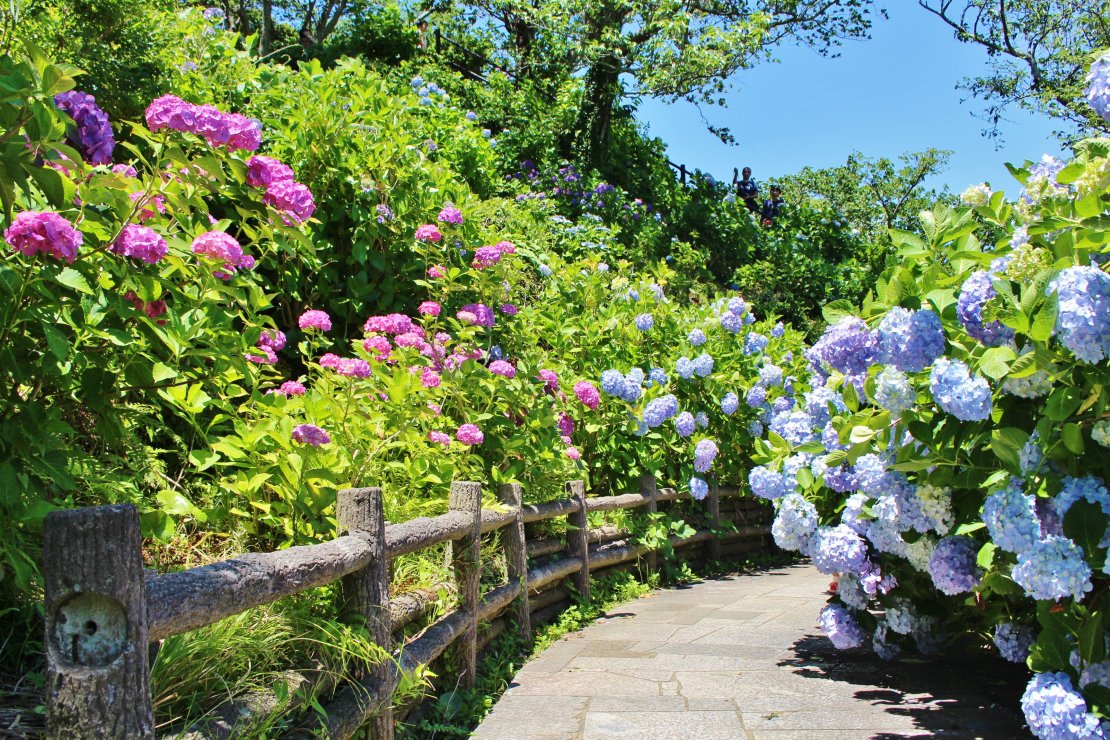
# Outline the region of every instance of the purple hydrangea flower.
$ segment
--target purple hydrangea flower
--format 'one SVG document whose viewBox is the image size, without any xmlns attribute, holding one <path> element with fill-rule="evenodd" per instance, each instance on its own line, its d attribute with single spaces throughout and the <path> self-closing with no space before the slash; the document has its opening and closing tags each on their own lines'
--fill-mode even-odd
<svg viewBox="0 0 1110 740">
<path fill-rule="evenodd" d="M 714 460 L 718 453 L 718 448 L 714 441 L 709 439 L 703 439 L 696 444 L 694 454 L 694 468 L 696 472 L 705 473 L 711 468 Z"/>
<path fill-rule="evenodd" d="M 993 640 L 1002 657 L 1008 661 L 1021 664 L 1025 663 L 1030 649 L 1036 640 L 1036 635 L 1031 627 L 1008 622 L 1003 622 L 996 627 Z"/>
<path fill-rule="evenodd" d="M 786 487 L 785 479 L 781 473 L 774 471 L 762 464 L 752 469 L 749 474 L 749 484 L 753 493 L 761 498 L 772 499 L 781 498 L 790 492 Z"/>
<path fill-rule="evenodd" d="M 1087 710 L 1085 699 L 1074 687 L 1070 678 L 1065 672 L 1048 672 L 1035 675 L 1029 682 L 1021 700 L 1021 705 L 1030 731 L 1040 740 L 1076 740 L 1082 738 L 1105 738 L 1098 717 Z"/>
<path fill-rule="evenodd" d="M 758 408 L 763 405 L 766 400 L 766 389 L 761 385 L 756 384 L 750 388 L 745 397 L 745 401 L 748 406 L 752 408 Z"/>
<path fill-rule="evenodd" d="M 694 363 L 687 357 L 681 357 L 676 363 L 676 367 L 675 371 L 682 379 L 690 379 L 694 374 L 695 370 Z"/>
<path fill-rule="evenodd" d="M 54 99 L 58 108 L 68 114 L 74 120 L 75 128 L 70 134 L 69 139 L 91 165 L 110 165 L 115 145 L 114 134 L 109 118 L 98 106 L 93 95 L 74 90 L 57 94 Z"/>
<path fill-rule="evenodd" d="M 817 570 L 827 574 L 848 573 L 860 573 L 867 564 L 867 544 L 858 533 L 847 525 L 841 524 L 834 527 L 819 527 L 814 534 L 809 553 Z"/>
<path fill-rule="evenodd" d="M 646 332 L 653 328 L 654 324 L 654 319 L 652 315 L 648 313 L 641 313 L 635 319 L 635 327 L 642 332 Z"/>
<path fill-rule="evenodd" d="M 732 313 L 726 313 L 721 316 L 720 321 L 722 328 L 723 328 L 731 333 L 736 334 L 743 330 L 744 323 L 742 317 Z"/>
<path fill-rule="evenodd" d="M 801 445 L 817 439 L 813 429 L 813 419 L 803 411 L 789 411 L 773 415 L 770 425 L 771 430 L 793 445 Z"/>
<path fill-rule="evenodd" d="M 700 377 L 707 377 L 712 373 L 714 365 L 714 358 L 707 353 L 703 353 L 693 361 L 694 373 Z"/>
<path fill-rule="evenodd" d="M 1041 534 L 1040 522 L 1037 516 L 1034 497 L 1023 493 L 1017 486 L 1012 485 L 992 493 L 986 500 L 983 507 L 983 519 L 991 536 L 992 541 L 1002 549 L 1016 554 L 1020 554 L 1029 550 L 1039 541 Z"/>
<path fill-rule="evenodd" d="M 877 333 L 871 331 L 862 319 L 852 316 L 846 316 L 835 324 L 827 328 L 824 334 L 815 345 L 805 353 L 815 371 L 824 372 L 826 368 L 831 368 L 850 376 L 866 374 L 869 367 L 879 359 L 880 351 L 880 342 Z"/>
<path fill-rule="evenodd" d="M 737 394 L 730 392 L 720 399 L 720 405 L 722 412 L 726 415 L 732 415 L 738 409 L 739 401 Z"/>
<path fill-rule="evenodd" d="M 1105 121 L 1110 122 L 1110 53 L 1106 53 L 1092 63 L 1086 81 L 1085 96 L 1089 105 Z"/>
<path fill-rule="evenodd" d="M 1049 535 L 1018 556 L 1018 562 L 1011 573 L 1013 578 L 1033 599 L 1050 600 L 1072 597 L 1079 599 L 1092 588 L 1090 567 L 1085 561 L 1082 550 L 1068 538 L 1056 535 Z"/>
<path fill-rule="evenodd" d="M 769 343 L 769 339 L 761 334 L 754 332 L 750 332 L 746 338 L 742 350 L 745 355 L 754 355 L 759 354 L 766 350 Z"/>
<path fill-rule="evenodd" d="M 314 446 L 319 446 L 329 444 L 331 439 L 328 433 L 323 429 L 317 426 L 309 424 L 302 424 L 295 427 L 292 432 L 292 439 L 299 443 Z"/>
<path fill-rule="evenodd" d="M 773 387 L 781 385 L 783 381 L 783 369 L 773 364 L 763 366 L 760 370 L 760 383 L 766 386 Z"/>
<path fill-rule="evenodd" d="M 840 604 L 830 604 L 822 609 L 818 619 L 818 626 L 838 650 L 851 649 L 861 646 L 865 641 L 868 635 L 858 624 L 850 611 Z"/>
<path fill-rule="evenodd" d="M 933 366 L 930 377 L 930 387 L 937 406 L 963 421 L 980 421 L 989 418 L 991 413 L 991 392 L 986 380 L 981 377 L 972 378 L 968 367 L 962 361 L 939 358 Z"/>
<path fill-rule="evenodd" d="M 678 412 L 678 402 L 675 396 L 670 394 L 653 399 L 645 407 L 643 413 L 643 420 L 649 428 L 654 428 L 659 426 Z"/>
<path fill-rule="evenodd" d="M 678 433 L 681 437 L 688 437 L 695 431 L 696 423 L 693 415 L 689 412 L 682 412 L 675 417 L 675 426 Z"/>
<path fill-rule="evenodd" d="M 704 500 L 708 493 L 708 484 L 702 479 L 695 476 L 690 478 L 689 483 L 689 487 L 691 495 L 695 500 Z"/>
<path fill-rule="evenodd" d="M 817 529 L 818 517 L 815 506 L 797 493 L 790 493 L 782 498 L 778 506 L 778 510 L 772 526 L 772 535 L 777 545 L 784 550 L 799 551 L 807 551 L 812 536 Z"/>
<path fill-rule="evenodd" d="M 883 361 L 905 372 L 918 372 L 929 366 L 945 351 L 945 335 L 939 318 L 933 311 L 926 309 L 914 311 L 899 307 L 895 307 L 888 312 L 879 326 L 878 331 Z"/>
<path fill-rule="evenodd" d="M 1070 267 L 1062 270 L 1056 278 L 1049 283 L 1048 294 L 1057 293 L 1059 308 L 1056 324 L 1057 337 L 1064 346 L 1079 358 L 1092 364 L 1110 356 L 1110 277 L 1100 269 L 1093 267 Z"/>
<path fill-rule="evenodd" d="M 937 589 L 948 595 L 956 595 L 970 591 L 977 587 L 982 577 L 982 571 L 976 563 L 977 550 L 974 540 L 965 536 L 950 536 L 940 540 L 929 561 L 929 572 Z"/>
<path fill-rule="evenodd" d="M 982 317 L 982 311 L 985 305 L 997 295 L 989 273 L 981 270 L 972 273 L 963 284 L 957 304 L 957 316 L 969 335 L 988 346 L 998 346 L 1012 339 L 1014 335 L 1014 331 L 996 320 L 984 325 Z"/>
<path fill-rule="evenodd" d="M 706 342 L 707 338 L 704 332 L 700 329 L 694 329 L 688 334 L 687 339 L 690 344 L 695 347 L 700 346 Z"/>
</svg>

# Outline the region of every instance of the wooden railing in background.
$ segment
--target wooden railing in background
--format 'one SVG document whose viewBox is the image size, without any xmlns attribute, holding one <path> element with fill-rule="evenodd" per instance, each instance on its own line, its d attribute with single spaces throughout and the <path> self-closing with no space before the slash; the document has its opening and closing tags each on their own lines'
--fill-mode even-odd
<svg viewBox="0 0 1110 740">
<path fill-rule="evenodd" d="M 638 493 L 588 499 L 582 481 L 567 482 L 567 498 L 536 505 L 523 505 L 520 485 L 502 485 L 497 492 L 505 510 L 481 509 L 481 484 L 457 481 L 451 485 L 448 514 L 386 525 L 379 487 L 340 490 L 336 507 L 341 536 L 330 542 L 265 553 L 251 553 L 210 565 L 164 574 L 144 572 L 138 509 L 128 504 L 56 511 L 46 517 L 44 549 L 47 678 L 46 715 L 49 737 L 147 738 L 155 736 L 149 665 L 157 641 L 206 626 L 232 615 L 341 579 L 345 608 L 364 617 L 371 639 L 394 658 L 369 667 L 360 682 L 341 688 L 327 706 L 323 726 L 299 732 L 346 739 L 366 725 L 375 738 L 392 738 L 394 724 L 390 699 L 403 674 L 431 663 L 452 648 L 461 686 L 474 686 L 478 650 L 511 622 L 527 638 L 532 624 L 562 611 L 571 595 L 558 584 L 568 576 L 575 592 L 588 599 L 591 573 L 645 557 L 648 568 L 654 568 L 656 552 L 635 542 L 628 533 L 611 526 L 589 530 L 588 513 L 640 508 L 654 511 L 659 503 L 690 497 L 670 489 L 657 489 L 654 477 L 646 475 Z M 418 595 L 389 598 L 390 559 L 448 542 L 459 604 L 406 644 L 394 646 L 394 633 L 427 613 L 434 602 Z M 720 558 L 723 540 L 767 541 L 769 526 L 744 525 L 720 537 L 720 497 L 738 496 L 737 489 L 713 487 L 706 501 L 709 528 L 670 542 L 675 549 L 707 542 L 709 558 Z M 500 530 L 508 581 L 480 595 L 480 536 Z M 568 522 L 565 546 L 559 538 L 528 539 L 525 525 L 564 516 Z M 546 561 L 529 569 L 528 558 Z M 759 505 L 738 502 L 755 513 Z M 480 636 L 479 623 L 491 623 Z"/>
</svg>

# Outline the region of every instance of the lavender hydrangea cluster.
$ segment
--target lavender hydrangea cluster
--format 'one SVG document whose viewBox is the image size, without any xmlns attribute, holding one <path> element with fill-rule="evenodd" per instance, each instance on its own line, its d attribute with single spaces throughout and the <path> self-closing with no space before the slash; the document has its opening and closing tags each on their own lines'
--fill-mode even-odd
<svg viewBox="0 0 1110 740">
<path fill-rule="evenodd" d="M 974 540 L 965 536 L 950 536 L 940 540 L 929 561 L 928 569 L 934 584 L 940 592 L 950 595 L 956 595 L 970 591 L 977 587 L 982 577 L 982 571 L 976 563 L 977 550 Z"/>
<path fill-rule="evenodd" d="M 762 385 L 756 384 L 749 389 L 745 396 L 745 403 L 752 408 L 759 408 L 765 403 L 767 396 L 766 389 Z"/>
<path fill-rule="evenodd" d="M 648 313 L 641 313 L 635 319 L 635 325 L 638 330 L 645 333 L 654 327 L 654 317 Z"/>
<path fill-rule="evenodd" d="M 694 452 L 694 468 L 697 473 L 705 473 L 709 471 L 718 453 L 718 448 L 715 442 L 709 439 L 703 439 L 696 444 Z"/>
<path fill-rule="evenodd" d="M 721 412 L 728 416 L 729 416 L 736 412 L 739 406 L 739 399 L 736 393 L 730 392 L 721 398 L 720 403 Z"/>
<path fill-rule="evenodd" d="M 110 165 L 115 145 L 114 133 L 109 118 L 97 104 L 93 95 L 74 90 L 57 94 L 54 99 L 58 108 L 68 114 L 74 120 L 74 129 L 69 136 L 70 140 L 91 165 Z"/>
<path fill-rule="evenodd" d="M 810 540 L 818 525 L 818 515 L 815 506 L 797 493 L 790 493 L 780 500 L 776 516 L 772 525 L 772 535 L 777 545 L 784 550 L 805 552 L 808 548 Z"/>
<path fill-rule="evenodd" d="M 1003 622 L 996 627 L 993 640 L 1001 655 L 1007 661 L 1024 664 L 1027 658 L 1030 649 L 1036 640 L 1036 636 L 1032 628 L 1010 622 Z"/>
<path fill-rule="evenodd" d="M 777 499 L 783 497 L 793 490 L 793 485 L 787 485 L 788 481 L 781 472 L 777 472 L 762 464 L 753 468 L 749 474 L 749 485 L 754 495 L 767 499 Z"/>
<path fill-rule="evenodd" d="M 680 378 L 689 379 L 693 377 L 695 370 L 693 361 L 686 357 L 682 357 L 677 360 L 675 370 L 676 374 L 678 374 Z"/>
<path fill-rule="evenodd" d="M 925 309 L 913 311 L 900 307 L 895 307 L 888 312 L 878 327 L 879 342 L 883 362 L 905 372 L 919 372 L 930 365 L 943 354 L 945 346 L 945 336 L 939 317 L 931 310 Z"/>
<path fill-rule="evenodd" d="M 1004 550 L 1017 554 L 1023 553 L 1034 547 L 1041 537 L 1040 522 L 1037 515 L 1033 496 L 1025 494 L 1015 485 L 1010 485 L 991 494 L 983 504 L 983 519 L 994 543 Z"/>
<path fill-rule="evenodd" d="M 675 426 L 676 430 L 681 437 L 689 437 L 695 431 L 696 423 L 693 415 L 689 412 L 682 412 L 675 417 Z"/>
<path fill-rule="evenodd" d="M 1062 489 L 1053 501 L 1054 509 L 1058 517 L 1064 517 L 1074 503 L 1082 499 L 1099 506 L 1110 517 L 1110 492 L 1102 480 L 1094 476 L 1075 477 L 1065 476 L 1062 481 Z"/>
<path fill-rule="evenodd" d="M 860 376 L 866 374 L 868 368 L 880 358 L 880 342 L 877 333 L 871 331 L 862 319 L 852 316 L 846 316 L 828 328 L 815 345 L 805 352 L 814 372 L 825 374 L 830 369 L 836 370 L 848 376 Z"/>
<path fill-rule="evenodd" d="M 1110 277 L 1099 268 L 1091 267 L 1070 267 L 1062 270 L 1056 278 L 1049 283 L 1048 294 L 1057 293 L 1059 309 L 1056 322 L 1056 333 L 1061 344 L 1082 360 L 1091 363 L 1098 362 L 1110 356 Z"/>
<path fill-rule="evenodd" d="M 694 373 L 700 377 L 707 377 L 712 373 L 714 366 L 714 358 L 707 353 L 703 353 L 696 358 L 693 362 Z"/>
<path fill-rule="evenodd" d="M 657 385 L 661 387 L 668 385 L 669 379 L 666 373 L 662 368 L 653 367 L 648 374 L 648 383 Z"/>
<path fill-rule="evenodd" d="M 643 420 L 649 428 L 656 428 L 678 413 L 678 401 L 674 395 L 668 394 L 654 399 L 645 406 L 643 413 Z"/>
<path fill-rule="evenodd" d="M 851 649 L 861 646 L 866 639 L 867 634 L 859 625 L 850 611 L 840 604 L 830 604 L 823 608 L 818 618 L 818 625 L 821 630 L 830 640 L 837 649 Z"/>
<path fill-rule="evenodd" d="M 814 533 L 809 552 L 815 566 L 821 573 L 832 574 L 849 572 L 857 573 L 864 569 L 867 562 L 867 544 L 856 531 L 844 524 L 833 527 L 819 527 Z"/>
<path fill-rule="evenodd" d="M 1018 562 L 1012 572 L 1012 577 L 1032 598 L 1040 600 L 1053 600 L 1070 597 L 1079 598 L 1092 589 L 1090 567 L 1085 560 L 1081 549 L 1068 538 L 1057 535 L 1049 535 L 1018 556 Z"/>
<path fill-rule="evenodd" d="M 1106 53 L 1093 62 L 1086 78 L 1087 86 L 1085 90 L 1085 96 L 1089 105 L 1104 121 L 1110 122 L 1110 53 Z"/>
<path fill-rule="evenodd" d="M 792 444 L 799 446 L 815 440 L 816 436 L 813 430 L 813 420 L 807 413 L 800 411 L 786 411 L 774 415 L 771 420 L 770 425 L 771 430 Z"/>
<path fill-rule="evenodd" d="M 875 381 L 875 400 L 881 407 L 890 411 L 892 415 L 897 416 L 913 407 L 916 402 L 916 393 L 907 375 L 895 367 L 887 366 L 879 373 Z"/>
<path fill-rule="evenodd" d="M 756 355 L 765 351 L 769 344 L 769 338 L 761 334 L 754 332 L 750 332 L 745 339 L 742 350 L 745 355 Z"/>
<path fill-rule="evenodd" d="M 703 330 L 696 328 L 687 334 L 687 339 L 690 344 L 695 347 L 700 346 L 707 341 L 707 337 Z"/>
<path fill-rule="evenodd" d="M 989 418 L 991 413 L 991 392 L 986 380 L 981 377 L 972 378 L 968 366 L 961 361 L 941 357 L 934 364 L 930 377 L 930 388 L 937 406 L 963 421 L 980 421 Z"/>
<path fill-rule="evenodd" d="M 997 346 L 1013 339 L 1014 331 L 997 321 L 983 322 L 982 313 L 984 306 L 997 295 L 990 274 L 981 270 L 972 273 L 963 283 L 957 305 L 957 313 L 958 319 L 970 336 L 988 346 Z"/>
<path fill-rule="evenodd" d="M 769 364 L 760 368 L 760 383 L 766 386 L 773 387 L 780 386 L 783 381 L 783 369 L 773 364 Z"/>
<path fill-rule="evenodd" d="M 1021 699 L 1021 705 L 1030 731 L 1041 740 L 1075 740 L 1081 738 L 1105 738 L 1098 718 L 1089 711 L 1082 695 L 1075 689 L 1069 676 L 1063 672 L 1049 672 L 1033 675 Z"/>
<path fill-rule="evenodd" d="M 816 381 L 813 385 L 813 390 L 804 394 L 805 402 L 805 411 L 812 420 L 814 426 L 825 427 L 831 420 L 830 403 L 838 411 L 842 412 L 848 409 L 841 394 Z M 813 379 L 819 381 L 819 377 Z"/>
<path fill-rule="evenodd" d="M 689 487 L 692 498 L 696 500 L 704 500 L 708 493 L 708 484 L 702 479 L 694 476 L 689 479 Z"/>
</svg>

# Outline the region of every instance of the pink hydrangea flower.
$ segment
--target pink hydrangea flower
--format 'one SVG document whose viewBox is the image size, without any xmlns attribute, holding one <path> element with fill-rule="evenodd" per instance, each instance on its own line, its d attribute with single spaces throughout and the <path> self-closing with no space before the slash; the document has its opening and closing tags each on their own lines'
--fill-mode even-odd
<svg viewBox="0 0 1110 740">
<path fill-rule="evenodd" d="M 568 437 L 572 435 L 575 429 L 574 421 L 567 413 L 562 412 L 558 420 L 557 425 L 561 435 Z"/>
<path fill-rule="evenodd" d="M 441 222 L 456 225 L 461 225 L 464 219 L 460 210 L 453 205 L 448 204 L 441 210 L 437 216 L 437 220 Z"/>
<path fill-rule="evenodd" d="M 287 339 L 285 334 L 279 330 L 263 329 L 259 337 L 257 344 L 261 347 L 269 347 L 275 351 L 280 351 L 285 347 Z"/>
<path fill-rule="evenodd" d="M 326 312 L 319 310 L 307 310 L 299 316 L 298 323 L 299 327 L 303 330 L 316 329 L 326 332 L 331 330 L 332 324 L 329 316 Z"/>
<path fill-rule="evenodd" d="M 261 146 L 261 122 L 239 114 L 226 114 L 225 124 L 228 132 L 228 147 L 233 150 L 241 150 L 255 151 Z"/>
<path fill-rule="evenodd" d="M 392 351 L 393 347 L 388 338 L 381 336 L 373 336 L 364 340 L 363 347 L 367 353 L 375 355 L 375 359 L 379 361 L 384 361 L 388 359 Z"/>
<path fill-rule="evenodd" d="M 122 297 L 134 305 L 135 309 L 144 313 L 153 320 L 167 312 L 167 305 L 165 301 L 161 300 L 156 300 L 148 302 L 144 302 L 134 291 L 129 291 Z M 161 325 L 167 323 L 163 320 L 158 322 Z"/>
<path fill-rule="evenodd" d="M 422 315 L 436 317 L 440 315 L 441 311 L 441 307 L 439 303 L 432 301 L 423 301 L 418 308 L 418 312 Z"/>
<path fill-rule="evenodd" d="M 158 262 L 167 254 L 168 248 L 164 239 L 152 229 L 135 224 L 127 224 L 110 248 L 112 252 L 122 256 L 131 257 L 150 264 L 154 264 Z"/>
<path fill-rule="evenodd" d="M 428 402 L 427 407 L 438 417 L 441 413 L 441 406 L 433 402 Z"/>
<path fill-rule="evenodd" d="M 558 378 L 556 373 L 549 369 L 541 369 L 538 374 L 538 378 L 545 384 L 545 390 L 550 393 L 552 393 L 558 390 Z"/>
<path fill-rule="evenodd" d="M 402 334 L 396 335 L 394 339 L 396 346 L 422 349 L 426 344 L 422 336 L 414 332 L 410 332 Z"/>
<path fill-rule="evenodd" d="M 435 444 L 450 445 L 451 439 L 449 435 L 440 431 L 430 431 L 428 434 L 429 441 Z"/>
<path fill-rule="evenodd" d="M 289 166 L 274 158 L 262 155 L 254 155 L 247 162 L 247 184 L 253 187 L 266 188 L 274 182 L 285 180 L 294 180 L 294 172 Z"/>
<path fill-rule="evenodd" d="M 580 381 L 574 385 L 574 392 L 579 401 L 584 405 L 593 410 L 597 409 L 600 399 L 598 389 L 591 383 L 587 381 Z"/>
<path fill-rule="evenodd" d="M 276 354 L 273 349 L 267 346 L 260 346 L 256 349 L 262 354 L 252 353 L 246 353 L 244 356 L 247 361 L 257 364 L 275 364 L 278 359 Z"/>
<path fill-rule="evenodd" d="M 480 445 L 484 440 L 484 435 L 476 425 L 467 423 L 460 426 L 456 433 L 456 438 L 460 442 L 466 445 Z"/>
<path fill-rule="evenodd" d="M 158 194 L 147 195 L 143 191 L 131 192 L 129 196 L 132 202 L 139 203 L 139 209 L 138 220 L 143 223 L 159 214 L 164 215 L 166 212 L 164 195 Z"/>
<path fill-rule="evenodd" d="M 126 177 L 137 178 L 138 174 L 137 170 L 130 164 L 117 164 L 110 167 L 113 173 L 122 175 Z"/>
<path fill-rule="evenodd" d="M 429 224 L 424 224 L 417 228 L 414 236 L 416 240 L 424 242 L 440 242 L 443 238 L 442 234 L 435 225 Z"/>
<path fill-rule="evenodd" d="M 492 327 L 495 323 L 495 317 L 493 312 L 488 305 L 480 304 L 468 304 L 462 307 L 456 315 L 459 320 L 471 324 L 487 327 Z"/>
<path fill-rule="evenodd" d="M 72 224 L 60 215 L 54 212 L 22 211 L 16 215 L 12 223 L 4 232 L 4 239 L 12 249 L 30 257 L 43 253 L 68 263 L 74 262 L 79 248 L 83 242 L 83 236 Z"/>
<path fill-rule="evenodd" d="M 580 454 L 576 447 L 572 446 L 568 446 L 565 450 L 565 455 L 570 459 L 576 461 L 580 460 Z"/>
<path fill-rule="evenodd" d="M 314 446 L 320 446 L 330 443 L 331 439 L 328 433 L 323 429 L 317 426 L 309 424 L 302 424 L 295 427 L 292 433 L 292 439 L 297 442 Z"/>
<path fill-rule="evenodd" d="M 488 369 L 493 374 L 502 376 L 507 378 L 511 378 L 515 377 L 516 371 L 515 367 L 508 362 L 503 360 L 498 360 L 491 362 Z"/>
<path fill-rule="evenodd" d="M 221 231 L 210 231 L 197 236 L 192 243 L 191 252 L 222 264 L 221 268 L 212 274 L 223 279 L 229 278 L 242 263 L 244 256 L 243 250 L 236 239 Z"/>
<path fill-rule="evenodd" d="M 517 315 L 518 311 L 517 307 L 513 304 L 509 303 L 505 303 L 500 306 L 501 312 L 506 315 L 513 316 Z"/>
<path fill-rule="evenodd" d="M 480 269 L 492 266 L 500 262 L 502 255 L 501 251 L 497 247 L 489 246 L 484 246 L 478 248 L 475 252 L 474 259 L 472 263 L 472 267 Z"/>
<path fill-rule="evenodd" d="M 364 324 L 363 329 L 365 333 L 379 332 L 389 334 L 402 334 L 416 332 L 423 336 L 423 330 L 418 327 L 408 315 L 397 313 L 380 316 L 371 316 Z"/>
<path fill-rule="evenodd" d="M 303 396 L 307 393 L 304 385 L 297 381 L 286 381 L 276 389 L 267 390 L 267 394 L 273 394 L 285 396 Z"/>
<path fill-rule="evenodd" d="M 270 183 L 267 187 L 263 201 L 278 210 L 281 214 L 283 222 L 287 225 L 301 224 L 310 218 L 315 209 L 315 204 L 311 191 L 305 186 L 292 180 L 279 180 Z"/>
<path fill-rule="evenodd" d="M 364 360 L 357 358 L 342 358 L 339 362 L 336 371 L 341 375 L 346 377 L 367 378 L 371 373 L 371 369 L 369 363 Z"/>
<path fill-rule="evenodd" d="M 571 437 L 567 435 L 560 435 L 560 438 L 564 445 L 569 446 L 573 445 L 573 441 Z"/>
<path fill-rule="evenodd" d="M 429 278 L 436 279 L 441 279 L 447 276 L 445 269 L 442 265 L 434 265 L 428 269 L 427 274 Z"/>
<path fill-rule="evenodd" d="M 516 248 L 512 242 L 506 241 L 502 241 L 493 246 L 497 249 L 504 255 L 508 255 L 515 254 Z"/>
<path fill-rule="evenodd" d="M 425 368 L 422 372 L 421 379 L 422 387 L 429 388 L 439 387 L 441 383 L 441 378 L 438 372 L 429 368 Z"/>
<path fill-rule="evenodd" d="M 318 364 L 322 367 L 337 370 L 339 367 L 342 360 L 343 359 L 333 353 L 326 353 L 318 360 Z"/>
<path fill-rule="evenodd" d="M 192 133 L 203 137 L 212 146 L 226 146 L 231 149 L 257 150 L 261 142 L 261 123 L 238 114 L 227 114 L 210 105 L 196 105 L 188 103 L 173 95 L 165 95 L 153 101 L 145 112 L 145 118 L 149 129 L 154 132 L 167 128 L 182 132 Z"/>
</svg>

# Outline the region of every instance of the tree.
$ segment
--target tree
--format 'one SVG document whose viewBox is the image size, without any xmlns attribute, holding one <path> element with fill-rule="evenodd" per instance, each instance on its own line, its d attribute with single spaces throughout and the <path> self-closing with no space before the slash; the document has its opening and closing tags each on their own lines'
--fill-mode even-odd
<svg viewBox="0 0 1110 740">
<path fill-rule="evenodd" d="M 613 116 L 623 97 L 648 96 L 720 104 L 730 76 L 770 57 L 772 48 L 784 43 L 802 43 L 827 54 L 847 39 L 866 37 L 874 13 L 873 0 L 460 0 L 464 7 L 482 13 L 492 24 L 501 26 L 504 43 L 521 71 L 533 67 L 537 43 L 545 36 L 544 48 L 566 48 L 564 75 L 583 75 L 583 91 L 575 129 L 575 150 L 581 163 L 597 168 L 605 157 Z"/>
<path fill-rule="evenodd" d="M 962 81 L 961 86 L 974 96 L 986 102 L 985 117 L 990 126 L 984 133 L 998 138 L 1007 108 L 1014 106 L 1057 118 L 1065 128 L 1057 134 L 1066 139 L 1091 133 L 1110 131 L 1110 126 L 1096 115 L 1083 100 L 1084 79 L 1093 52 L 1110 47 L 1110 0 L 928 0 L 919 0 L 919 5 L 952 28 L 958 40 L 984 47 L 989 59 L 989 73 Z"/>
</svg>

